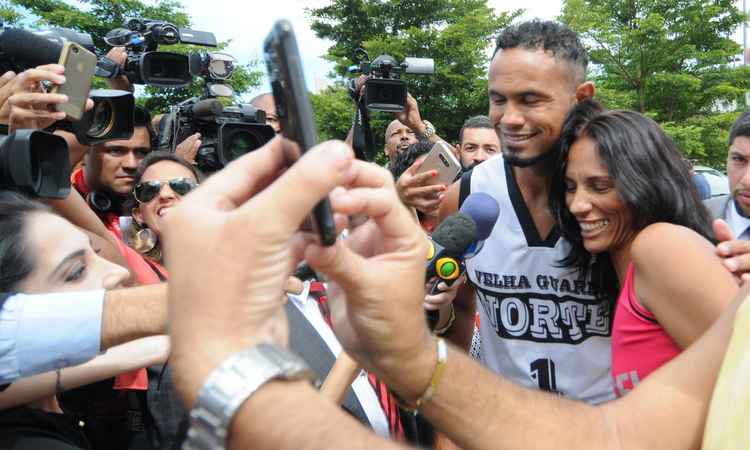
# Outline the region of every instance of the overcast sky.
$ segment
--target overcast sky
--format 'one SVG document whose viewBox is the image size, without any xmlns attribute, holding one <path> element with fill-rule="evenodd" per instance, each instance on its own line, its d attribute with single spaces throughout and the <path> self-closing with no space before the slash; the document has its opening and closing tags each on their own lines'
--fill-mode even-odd
<svg viewBox="0 0 750 450">
<path fill-rule="evenodd" d="M 322 58 L 331 42 L 318 39 L 310 29 L 308 18 L 304 9 L 329 4 L 329 0 L 275 0 L 260 2 L 253 2 L 238 0 L 181 0 L 192 20 L 193 28 L 213 32 L 220 41 L 233 40 L 226 51 L 242 62 L 252 59 L 262 59 L 262 42 L 276 20 L 286 18 L 292 22 L 303 59 L 304 68 L 309 89 L 317 91 L 326 78 L 333 66 Z M 524 17 L 537 17 L 552 19 L 558 15 L 563 0 L 492 0 L 488 2 L 499 11 L 526 8 L 527 12 Z M 269 89 L 265 80 L 258 91 L 249 93 L 248 97 Z"/>
</svg>

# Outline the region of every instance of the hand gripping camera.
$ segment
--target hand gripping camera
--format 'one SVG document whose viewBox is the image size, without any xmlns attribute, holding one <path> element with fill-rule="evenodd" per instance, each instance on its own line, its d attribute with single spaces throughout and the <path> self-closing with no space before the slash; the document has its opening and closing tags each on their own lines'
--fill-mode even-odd
<svg viewBox="0 0 750 450">
<path fill-rule="evenodd" d="M 357 49 L 354 58 L 360 60 L 359 64 L 349 67 L 349 73 L 360 73 L 373 76 L 365 82 L 365 96 L 364 101 L 367 108 L 372 111 L 393 112 L 401 112 L 405 110 L 407 91 L 406 83 L 400 79 L 401 73 L 422 74 L 434 74 L 434 60 L 430 58 L 420 58 L 406 57 L 401 64 L 390 55 L 384 54 L 370 61 L 367 52 L 362 49 Z"/>
<path fill-rule="evenodd" d="M 109 46 L 125 46 L 128 50 L 128 58 L 124 68 L 105 57 L 100 59 L 96 74 L 103 77 L 112 78 L 125 74 L 132 84 L 145 84 L 169 88 L 186 86 L 192 82 L 188 56 L 176 53 L 157 51 L 158 45 L 162 44 L 167 45 L 182 43 L 213 47 L 218 45 L 213 33 L 181 28 L 167 22 L 138 18 L 134 18 L 127 21 L 124 28 L 117 28 L 106 34 L 105 41 Z"/>
<path fill-rule="evenodd" d="M 265 124 L 265 112 L 248 104 L 241 104 L 234 106 L 224 106 L 217 97 L 231 97 L 234 93 L 231 87 L 226 82 L 231 76 L 234 70 L 234 58 L 223 53 L 190 54 L 190 63 L 191 73 L 204 79 L 205 89 L 203 96 L 189 99 L 171 108 L 170 113 L 163 118 L 160 127 L 158 146 L 160 150 L 175 151 L 177 145 L 190 135 L 200 131 L 202 144 L 196 156 L 196 163 L 202 171 L 210 173 L 221 169 L 232 160 L 260 147 L 272 139 L 275 135 L 273 128 Z"/>
</svg>

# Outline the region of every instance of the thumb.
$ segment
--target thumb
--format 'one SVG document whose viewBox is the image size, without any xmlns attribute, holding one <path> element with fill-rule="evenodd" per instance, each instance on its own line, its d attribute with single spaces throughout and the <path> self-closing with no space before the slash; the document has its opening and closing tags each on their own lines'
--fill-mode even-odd
<svg viewBox="0 0 750 450">
<path fill-rule="evenodd" d="M 351 148 L 339 141 L 329 141 L 313 147 L 252 201 L 244 205 L 241 209 L 250 214 L 255 214 L 259 211 L 265 211 L 277 227 L 288 232 L 296 231 L 315 205 L 330 193 L 336 186 L 348 184 L 356 173 L 351 171 L 351 164 L 354 158 Z"/>
<path fill-rule="evenodd" d="M 334 246 L 326 247 L 313 243 L 306 248 L 305 253 L 305 259 L 313 269 L 322 273 L 329 279 L 333 281 L 340 286 L 345 292 L 355 287 L 355 280 L 361 280 L 364 273 L 364 258 L 356 253 L 346 245 L 346 243 L 339 239 Z"/>
<path fill-rule="evenodd" d="M 715 237 L 717 241 L 722 242 L 733 240 L 734 238 L 732 231 L 727 222 L 722 219 L 716 219 L 713 223 L 713 229 Z"/>
</svg>

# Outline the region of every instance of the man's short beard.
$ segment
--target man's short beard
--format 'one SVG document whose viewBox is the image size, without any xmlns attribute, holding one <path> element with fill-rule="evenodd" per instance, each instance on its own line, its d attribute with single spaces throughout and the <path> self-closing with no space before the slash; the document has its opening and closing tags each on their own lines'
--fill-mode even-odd
<svg viewBox="0 0 750 450">
<path fill-rule="evenodd" d="M 559 146 L 556 145 L 555 148 L 545 153 L 529 158 L 522 158 L 513 153 L 507 152 L 503 154 L 505 160 L 512 166 L 520 168 L 526 168 L 547 162 L 551 159 L 556 157 L 559 153 Z"/>
</svg>

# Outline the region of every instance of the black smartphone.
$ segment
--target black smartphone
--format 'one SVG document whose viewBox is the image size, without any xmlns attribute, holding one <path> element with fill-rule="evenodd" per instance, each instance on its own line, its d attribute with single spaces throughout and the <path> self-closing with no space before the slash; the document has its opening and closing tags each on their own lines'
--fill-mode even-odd
<svg viewBox="0 0 750 450">
<path fill-rule="evenodd" d="M 275 102 L 277 115 L 281 124 L 283 135 L 298 144 L 303 154 L 319 142 L 311 106 L 302 71 L 301 59 L 293 30 L 290 21 L 282 19 L 276 22 L 264 42 L 264 56 Z M 336 228 L 329 199 L 325 197 L 312 211 L 314 225 L 323 246 L 332 246 L 336 240 Z"/>
</svg>

